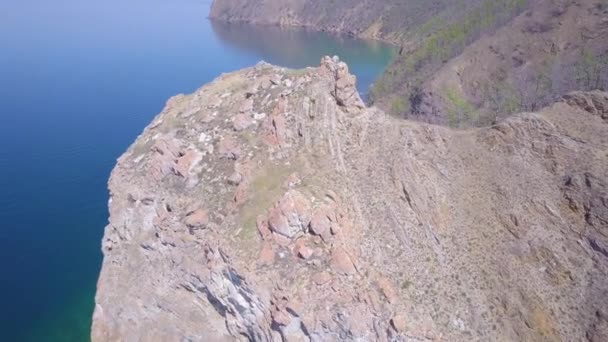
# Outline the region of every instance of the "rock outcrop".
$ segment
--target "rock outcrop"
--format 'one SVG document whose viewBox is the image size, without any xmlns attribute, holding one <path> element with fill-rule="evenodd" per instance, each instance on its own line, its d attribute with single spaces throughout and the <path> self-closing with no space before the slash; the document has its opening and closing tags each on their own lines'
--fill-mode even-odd
<svg viewBox="0 0 608 342">
<path fill-rule="evenodd" d="M 608 277 L 608 94 L 599 92 L 574 93 L 551 106 L 534 113 L 521 113 L 488 128 L 453 131 L 447 128 L 402 120 L 364 106 L 354 88 L 354 78 L 337 58 L 324 58 L 319 67 L 293 71 L 265 64 L 222 76 L 190 95 L 175 96 L 118 161 L 110 179 L 110 218 L 102 243 L 104 258 L 98 285 L 92 331 L 92 341 L 328 341 L 349 340 L 368 341 L 607 340 Z"/>
</svg>

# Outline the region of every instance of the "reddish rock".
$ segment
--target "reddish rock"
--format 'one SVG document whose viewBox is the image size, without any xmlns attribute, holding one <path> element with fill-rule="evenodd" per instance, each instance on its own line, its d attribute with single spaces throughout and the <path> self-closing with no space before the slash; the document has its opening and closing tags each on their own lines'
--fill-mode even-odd
<svg viewBox="0 0 608 342">
<path fill-rule="evenodd" d="M 273 264 L 274 260 L 274 254 L 275 256 L 274 250 L 271 244 L 269 243 L 265 243 L 262 248 L 259 254 L 258 259 L 258 263 L 261 265 L 269 265 Z"/>
<path fill-rule="evenodd" d="M 254 122 L 250 115 L 241 113 L 236 115 L 232 118 L 233 128 L 237 131 L 241 131 L 251 126 Z"/>
<path fill-rule="evenodd" d="M 289 238 L 293 238 L 299 233 L 304 232 L 310 221 L 310 203 L 302 194 L 295 190 L 289 190 L 275 206 L 269 210 L 268 217 L 269 226 L 273 232 Z"/>
<path fill-rule="evenodd" d="M 268 220 L 269 226 L 273 231 L 282 235 L 288 236 L 290 232 L 288 220 L 282 212 L 279 207 L 274 207 L 269 210 L 268 215 Z"/>
<path fill-rule="evenodd" d="M 263 240 L 265 240 L 271 237 L 272 233 L 269 228 L 268 221 L 264 215 L 258 215 L 256 219 L 256 224 L 258 231 L 258 232 Z"/>
<path fill-rule="evenodd" d="M 353 224 L 351 220 L 343 217 L 339 221 L 339 229 L 340 233 L 346 236 L 350 235 L 353 229 Z"/>
<path fill-rule="evenodd" d="M 302 312 L 304 308 L 304 304 L 301 299 L 297 298 L 292 298 L 287 302 L 286 307 L 287 309 L 297 314 L 301 313 Z"/>
<path fill-rule="evenodd" d="M 279 325 L 286 326 L 291 322 L 291 316 L 286 311 L 280 310 L 281 311 L 277 310 L 272 313 L 273 321 L 279 324 Z"/>
<path fill-rule="evenodd" d="M 285 247 L 289 246 L 292 241 L 288 238 L 279 234 L 272 234 L 273 241 L 278 245 L 282 247 Z"/>
<path fill-rule="evenodd" d="M 235 160 L 239 158 L 241 152 L 234 138 L 227 136 L 219 142 L 217 147 L 219 153 L 222 158 L 232 159 Z"/>
<path fill-rule="evenodd" d="M 284 146 L 286 142 L 287 134 L 286 121 L 283 113 L 284 113 L 286 105 L 285 100 L 280 100 L 274 108 L 270 116 L 267 117 L 262 126 L 263 128 L 263 139 L 265 143 L 271 146 L 280 148 Z"/>
<path fill-rule="evenodd" d="M 397 314 L 392 318 L 390 322 L 392 327 L 398 332 L 405 332 L 407 327 L 407 323 L 405 318 L 403 315 Z"/>
<path fill-rule="evenodd" d="M 242 113 L 248 113 L 252 111 L 254 102 L 252 98 L 247 98 L 242 102 L 240 107 L 239 108 L 239 112 Z"/>
<path fill-rule="evenodd" d="M 328 207 L 321 207 L 315 209 L 312 216 L 310 224 L 310 231 L 314 234 L 322 237 L 325 239 L 330 234 L 331 223 L 328 216 Z"/>
<path fill-rule="evenodd" d="M 179 148 L 177 143 L 175 141 L 167 139 L 161 138 L 154 143 L 152 147 L 152 151 L 156 152 L 162 155 L 167 155 L 173 157 L 177 157 L 179 152 Z"/>
<path fill-rule="evenodd" d="M 380 278 L 377 283 L 380 290 L 388 302 L 392 304 L 395 303 L 395 302 L 397 298 L 397 294 L 390 280 L 386 278 Z"/>
<path fill-rule="evenodd" d="M 182 155 L 175 160 L 175 164 L 173 168 L 174 173 L 178 175 L 186 178 L 188 174 L 193 166 L 199 160 L 196 160 L 200 158 L 200 154 L 196 150 L 190 149 Z"/>
<path fill-rule="evenodd" d="M 301 184 L 302 181 L 298 173 L 297 172 L 289 175 L 286 181 L 286 185 L 288 188 L 292 188 L 300 184 Z"/>
<path fill-rule="evenodd" d="M 371 314 L 365 306 L 357 305 L 349 309 L 348 322 L 349 329 L 351 333 L 354 337 L 360 337 L 364 336 L 373 329 L 372 325 L 373 325 L 370 318 Z"/>
<path fill-rule="evenodd" d="M 344 248 L 336 246 L 332 250 L 331 257 L 331 261 L 330 263 L 333 270 L 339 273 L 349 275 L 356 273 L 356 269 L 351 258 L 348 254 Z"/>
<path fill-rule="evenodd" d="M 330 228 L 331 234 L 333 235 L 337 235 L 340 231 L 340 227 L 337 223 L 333 223 L 332 221 Z"/>
<path fill-rule="evenodd" d="M 310 248 L 306 246 L 304 246 L 300 248 L 298 252 L 299 256 L 304 259 L 307 260 L 311 258 L 313 254 L 313 250 Z"/>
<path fill-rule="evenodd" d="M 177 142 L 171 139 L 159 138 L 150 149 L 155 152 L 152 156 L 150 160 L 148 172 L 151 178 L 158 181 L 167 175 L 174 172 L 175 160 L 179 155 L 179 147 Z"/>
<path fill-rule="evenodd" d="M 310 203 L 306 197 L 299 192 L 295 190 L 289 190 L 286 194 L 280 202 L 279 201 L 279 206 L 284 214 L 286 215 L 289 221 L 290 225 L 295 225 L 304 230 L 306 226 L 308 226 L 310 222 Z"/>
<path fill-rule="evenodd" d="M 310 259 L 313 255 L 314 250 L 307 246 L 306 247 L 306 243 L 301 239 L 297 241 L 295 246 L 294 251 L 297 255 L 298 256 L 303 259 L 306 260 Z"/>
<path fill-rule="evenodd" d="M 368 292 L 366 297 L 364 300 L 370 307 L 372 311 L 377 312 L 380 308 L 380 304 L 378 296 L 375 291 L 371 291 L 369 292 Z"/>
<path fill-rule="evenodd" d="M 327 272 L 326 273 L 325 271 L 314 274 L 311 279 L 315 284 L 320 286 L 328 283 L 332 280 L 332 276 Z"/>
<path fill-rule="evenodd" d="M 159 226 L 165 222 L 169 217 L 169 214 L 166 210 L 162 209 L 161 209 L 156 211 L 156 215 L 153 220 L 153 224 L 156 226 Z"/>
<path fill-rule="evenodd" d="M 237 188 L 233 197 L 233 202 L 237 205 L 243 204 L 247 198 L 247 187 L 245 183 L 241 183 Z"/>
<path fill-rule="evenodd" d="M 344 62 L 340 62 L 338 58 L 331 58 L 326 56 L 321 61 L 322 72 L 326 73 L 333 77 L 335 81 L 335 88 L 332 95 L 333 95 L 339 105 L 344 107 L 349 112 L 357 112 L 365 107 L 365 106 L 356 89 L 356 77 L 350 74 L 347 66 Z"/>
<path fill-rule="evenodd" d="M 325 256 L 324 255 L 324 250 L 321 248 L 318 247 L 314 249 L 314 256 L 321 257 Z"/>
<path fill-rule="evenodd" d="M 197 227 L 203 227 L 207 225 L 209 221 L 209 219 L 207 211 L 203 209 L 197 209 L 187 215 L 184 221 L 187 226 L 192 228 Z"/>
<path fill-rule="evenodd" d="M 410 320 L 409 324 L 406 324 L 406 333 L 410 336 L 412 336 L 419 339 L 436 340 L 438 336 L 436 334 L 437 329 L 431 316 L 427 314 L 425 314 L 413 321 Z"/>
</svg>

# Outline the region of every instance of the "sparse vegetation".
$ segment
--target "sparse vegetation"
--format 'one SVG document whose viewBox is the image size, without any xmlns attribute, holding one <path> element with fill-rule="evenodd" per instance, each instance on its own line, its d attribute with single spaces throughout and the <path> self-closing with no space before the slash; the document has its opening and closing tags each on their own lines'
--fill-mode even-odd
<svg viewBox="0 0 608 342">
<path fill-rule="evenodd" d="M 410 110 L 410 103 L 408 99 L 406 98 L 401 97 L 397 97 L 392 101 L 391 110 L 393 112 L 402 113 L 411 111 Z"/>
<path fill-rule="evenodd" d="M 604 90 L 608 88 L 608 52 L 600 35 L 593 33 L 581 33 L 580 37 L 558 45 L 553 36 L 565 30 L 552 20 L 563 15 L 580 16 L 578 7 L 547 0 L 545 5 L 554 4 L 553 9 L 546 9 L 537 3 L 524 0 L 514 0 L 494 1 L 484 0 L 473 3 L 466 1 L 455 1 L 449 13 L 443 11 L 421 24 L 409 40 L 419 42 L 408 49 L 404 49 L 382 77 L 375 84 L 371 92 L 371 98 L 394 115 L 419 118 L 426 121 L 436 122 L 436 118 L 452 126 L 493 124 L 500 118 L 519 111 L 536 111 L 554 101 L 561 96 L 573 90 Z M 463 52 L 465 48 L 485 34 L 491 34 L 527 9 L 531 10 L 511 30 L 520 30 L 510 39 L 511 28 L 497 34 L 495 44 L 489 45 L 482 43 L 474 48 L 480 55 L 468 53 L 459 62 L 437 73 L 445 63 Z M 461 83 L 457 90 L 436 82 L 431 85 L 427 80 L 434 79 L 439 81 L 457 77 Z M 468 64 L 476 58 L 480 58 L 485 69 L 477 71 L 475 64 Z M 532 35 L 544 35 L 541 39 L 529 40 Z M 594 27 L 593 19 L 582 27 Z M 603 10 L 597 6 L 584 13 Z"/>
<path fill-rule="evenodd" d="M 483 86 L 484 90 L 481 102 L 491 111 L 503 116 L 509 114 L 522 111 L 535 111 L 550 103 L 563 94 L 573 90 L 604 90 L 608 88 L 608 57 L 606 53 L 600 54 L 594 53 L 588 49 L 581 49 L 580 56 L 575 59 L 574 63 L 568 64 L 557 58 L 548 58 L 543 65 L 530 69 L 525 73 L 507 80 L 507 75 L 493 75 Z"/>
<path fill-rule="evenodd" d="M 604 89 L 608 87 L 608 53 L 604 53 L 600 55 L 596 55 L 590 49 L 582 49 L 580 57 L 575 66 L 575 75 L 576 81 L 579 87 L 585 90 L 598 89 Z"/>
<path fill-rule="evenodd" d="M 445 62 L 463 51 L 465 47 L 485 33 L 490 32 L 501 26 L 520 13 L 527 7 L 527 0 L 484 0 L 472 9 L 466 7 L 464 3 L 460 1 L 448 6 L 446 12 L 441 13 L 429 19 L 419 27 L 415 34 L 419 36 L 420 42 L 414 48 L 398 57 L 387 71 L 374 85 L 371 90 L 371 96 L 372 100 L 386 96 L 387 90 L 392 90 L 392 93 L 400 92 L 400 97 L 408 98 L 413 89 L 419 87 L 424 79 L 435 71 Z M 389 110 L 396 115 L 406 115 L 410 109 L 416 109 L 409 106 L 394 105 L 396 100 L 398 104 L 404 101 L 393 99 Z"/>
<path fill-rule="evenodd" d="M 286 178 L 292 171 L 293 167 L 288 167 L 281 165 L 275 165 L 269 164 L 263 169 L 256 172 L 257 174 L 253 180 L 249 191 L 256 194 L 255 199 L 250 199 L 244 204 L 239 213 L 240 224 L 242 229 L 238 237 L 243 241 L 252 241 L 257 233 L 256 224 L 257 216 L 262 213 L 278 200 L 283 192 L 282 186 Z"/>
<path fill-rule="evenodd" d="M 447 113 L 447 118 L 449 126 L 456 127 L 466 122 L 474 124 L 479 119 L 479 115 L 473 106 L 460 94 L 458 90 L 452 87 L 446 87 L 444 90 L 445 97 L 448 103 Z"/>
</svg>

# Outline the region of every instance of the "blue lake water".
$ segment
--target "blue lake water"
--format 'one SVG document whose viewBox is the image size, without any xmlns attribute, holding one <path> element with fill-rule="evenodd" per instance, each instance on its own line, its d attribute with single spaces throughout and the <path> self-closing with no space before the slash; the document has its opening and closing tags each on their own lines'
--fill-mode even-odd
<svg viewBox="0 0 608 342">
<path fill-rule="evenodd" d="M 101 260 L 100 241 L 107 218 L 107 198 L 106 181 L 116 159 L 160 110 L 167 98 L 178 93 L 190 92 L 222 73 L 252 65 L 262 60 L 289 67 L 317 66 L 321 56 L 337 54 L 347 61 L 359 79 L 358 88 L 364 92 L 385 67 L 394 51 L 385 45 L 315 33 L 210 23 L 206 18 L 210 0 L 135 0 L 127 1 L 55 0 L 0 1 L 0 264 L 0 341 L 87 341 L 96 282 Z"/>
</svg>

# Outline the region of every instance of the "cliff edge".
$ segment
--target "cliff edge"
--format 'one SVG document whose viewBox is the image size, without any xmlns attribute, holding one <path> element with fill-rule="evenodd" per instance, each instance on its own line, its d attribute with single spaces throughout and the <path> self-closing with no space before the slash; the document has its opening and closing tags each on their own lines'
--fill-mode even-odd
<svg viewBox="0 0 608 342">
<path fill-rule="evenodd" d="M 607 341 L 608 328 L 608 94 L 600 92 L 574 92 L 553 105 L 533 113 L 517 114 L 489 128 L 457 130 L 399 119 L 364 105 L 355 89 L 355 79 L 338 59 L 325 57 L 319 67 L 294 71 L 265 64 L 223 75 L 192 94 L 174 97 L 117 162 L 110 178 L 109 222 L 102 243 L 104 258 L 98 285 L 92 331 L 92 341 L 308 341 L 375 340 L 379 341 L 566 340 Z"/>
</svg>

